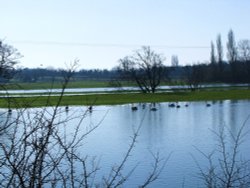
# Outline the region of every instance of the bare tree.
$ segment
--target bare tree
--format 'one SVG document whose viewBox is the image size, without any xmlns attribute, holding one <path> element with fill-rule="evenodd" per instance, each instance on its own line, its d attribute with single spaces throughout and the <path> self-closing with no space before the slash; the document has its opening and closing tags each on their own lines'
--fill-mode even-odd
<svg viewBox="0 0 250 188">
<path fill-rule="evenodd" d="M 234 133 L 224 127 L 218 132 L 213 131 L 217 138 L 218 148 L 211 153 L 207 154 L 200 150 L 201 149 L 196 148 L 199 152 L 201 154 L 207 159 L 208 163 L 208 167 L 205 168 L 200 166 L 196 159 L 193 157 L 200 171 L 199 175 L 204 182 L 205 186 L 209 188 L 223 187 L 228 188 L 238 187 L 243 188 L 248 188 L 250 185 L 250 161 L 246 159 L 242 159 L 240 152 L 240 148 L 245 138 L 249 133 L 245 128 L 250 116 L 249 116 L 244 123 L 240 128 L 237 133 Z"/>
<path fill-rule="evenodd" d="M 171 59 L 171 63 L 172 67 L 178 67 L 179 66 L 179 62 L 178 57 L 177 55 L 172 55 Z"/>
<path fill-rule="evenodd" d="M 185 66 L 184 69 L 184 74 L 185 80 L 187 84 L 191 90 L 192 91 L 194 91 L 201 88 L 201 83 L 203 82 L 205 73 L 204 70 L 204 66 L 202 64 L 198 64 L 198 65 L 189 66 Z"/>
<path fill-rule="evenodd" d="M 216 40 L 217 52 L 217 62 L 220 63 L 221 62 L 222 64 L 223 60 L 223 48 L 221 39 L 221 35 L 219 33 Z"/>
<path fill-rule="evenodd" d="M 237 60 L 237 48 L 235 40 L 234 34 L 232 30 L 231 29 L 228 33 L 227 51 L 227 57 L 230 64 L 231 62 L 231 64 L 236 62 Z"/>
<path fill-rule="evenodd" d="M 211 79 L 213 81 L 218 81 L 218 65 L 217 67 L 218 63 L 217 65 L 216 60 L 215 49 L 214 44 L 211 40 L 211 46 L 210 59 L 211 75 L 212 76 Z"/>
<path fill-rule="evenodd" d="M 10 143 L 6 145 L 6 141 L 2 141 L 0 144 L 1 157 L 0 162 L 1 166 L 0 183 L 1 187 L 42 187 L 56 181 L 53 178 L 56 172 L 60 174 L 60 169 L 58 169 L 58 164 L 62 162 L 68 153 L 67 149 L 63 151 L 62 145 L 60 148 L 60 140 L 58 136 L 60 133 L 57 125 L 65 122 L 58 122 L 57 117 L 60 112 L 59 106 L 63 98 L 64 91 L 69 80 L 73 72 L 73 69 L 69 71 L 64 83 L 61 94 L 56 105 L 51 113 L 44 107 L 41 111 L 37 110 L 34 114 L 27 109 L 16 109 L 17 113 L 16 117 L 13 117 L 9 123 L 11 124 L 5 132 L 6 140 Z M 70 145 L 75 144 L 77 138 L 71 139 Z M 50 98 L 48 98 L 47 105 L 50 105 Z M 59 151 L 54 152 L 56 147 Z"/>
<path fill-rule="evenodd" d="M 237 53 L 237 48 L 235 40 L 234 34 L 232 30 L 231 29 L 228 33 L 227 51 L 227 55 L 228 61 L 230 65 L 231 71 L 232 81 L 236 82 L 237 81 L 239 77 L 238 78 L 238 73 L 237 58 L 238 54 Z"/>
<path fill-rule="evenodd" d="M 5 44 L 0 40 L 0 79 L 1 79 L 0 81 L 3 82 L 13 77 L 14 75 L 14 67 L 18 62 L 18 61 L 21 57 L 20 53 L 13 47 L 11 45 Z"/>
<path fill-rule="evenodd" d="M 102 120 L 94 125 L 85 125 L 83 122 L 84 118 L 90 113 L 90 109 L 85 111 L 79 115 L 73 112 L 68 111 L 69 115 L 65 116 L 65 111 L 69 108 L 60 107 L 61 103 L 64 99 L 64 92 L 66 87 L 76 68 L 76 62 L 70 67 L 69 71 L 64 71 L 64 81 L 62 84 L 62 89 L 55 106 L 51 106 L 51 96 L 48 97 L 46 107 L 38 109 L 21 108 L 17 108 L 14 114 L 8 117 L 6 121 L 1 121 L 1 127 L 3 123 L 6 127 L 1 130 L 0 134 L 4 136 L 4 139 L 0 139 L 0 187 L 20 187 L 24 188 L 43 187 L 86 187 L 120 187 L 126 182 L 134 170 L 128 173 L 124 173 L 124 168 L 135 146 L 141 125 L 134 133 L 129 146 L 120 164 L 113 166 L 111 171 L 108 175 L 104 175 L 103 180 L 97 180 L 96 177 L 100 167 L 96 157 L 91 157 L 81 152 L 82 148 L 83 140 L 99 126 Z M 158 155 L 154 157 L 155 163 L 150 176 L 145 179 L 144 187 L 157 179 L 161 170 L 165 163 L 165 160 L 161 160 Z M 73 124 L 71 120 L 77 120 Z M 70 124 L 70 132 L 67 131 Z M 2 117 L 6 115 L 1 113 Z"/>
<path fill-rule="evenodd" d="M 142 49 L 136 51 L 134 55 L 129 57 L 125 57 L 125 58 L 119 60 L 120 64 L 120 71 L 123 79 L 127 79 L 130 80 L 135 81 L 138 86 L 141 90 L 142 92 L 147 93 L 151 92 L 154 93 L 160 84 L 164 77 L 166 72 L 166 70 L 163 64 L 164 59 L 161 55 L 156 53 L 149 47 L 143 46 Z"/>
<path fill-rule="evenodd" d="M 223 63 L 223 48 L 221 39 L 221 35 L 219 34 L 218 34 L 216 42 L 217 50 L 217 57 L 218 69 L 220 82 L 222 80 L 221 76 L 222 76 L 224 68 Z"/>
<path fill-rule="evenodd" d="M 239 59 L 239 60 L 247 62 L 248 61 L 250 61 L 250 40 L 240 40 L 238 43 Z"/>
<path fill-rule="evenodd" d="M 243 70 L 245 70 L 241 72 L 245 73 L 245 79 L 248 83 L 250 87 L 250 40 L 240 40 L 238 43 L 239 58 L 239 62 L 240 60 L 242 64 L 243 62 Z"/>
<path fill-rule="evenodd" d="M 216 62 L 215 51 L 214 47 L 214 43 L 212 41 L 211 43 L 211 47 L 210 58 L 210 62 L 211 64 L 215 64 Z"/>
</svg>

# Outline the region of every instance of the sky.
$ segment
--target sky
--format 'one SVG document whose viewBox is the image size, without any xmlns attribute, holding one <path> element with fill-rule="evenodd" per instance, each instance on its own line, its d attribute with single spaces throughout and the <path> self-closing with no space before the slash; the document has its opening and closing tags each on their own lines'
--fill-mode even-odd
<svg viewBox="0 0 250 188">
<path fill-rule="evenodd" d="M 226 59 L 226 47 L 227 33 L 231 28 L 234 32 L 236 41 L 243 39 L 250 39 L 250 24 L 249 20 L 250 0 L 7 0 L 0 0 L 0 40 L 16 48 L 23 56 L 20 60 L 19 67 L 41 68 L 63 68 L 71 63 L 76 59 L 79 59 L 79 69 L 111 69 L 118 65 L 118 60 L 126 56 L 133 55 L 135 51 L 139 49 L 144 45 L 149 46 L 156 52 L 165 56 L 165 65 L 171 65 L 171 55 L 177 55 L 181 65 L 192 64 L 200 62 L 208 62 L 210 58 L 210 45 L 211 41 L 215 42 L 218 34 L 221 34 L 224 51 L 224 59 Z"/>
</svg>

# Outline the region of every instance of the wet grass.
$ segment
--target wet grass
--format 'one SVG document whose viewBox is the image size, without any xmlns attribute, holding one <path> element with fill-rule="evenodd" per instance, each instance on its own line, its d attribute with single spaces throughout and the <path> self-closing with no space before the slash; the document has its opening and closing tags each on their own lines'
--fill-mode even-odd
<svg viewBox="0 0 250 188">
<path fill-rule="evenodd" d="M 44 82 L 26 83 L 16 83 L 8 84 L 6 87 L 6 89 L 13 90 L 17 90 L 24 89 L 22 90 L 40 89 L 58 89 L 62 88 L 62 82 L 56 81 L 58 82 Z M 67 88 L 95 88 L 106 87 L 110 87 L 109 81 L 106 81 L 86 80 L 84 81 L 73 81 L 68 84 Z"/>
<path fill-rule="evenodd" d="M 204 101 L 221 100 L 225 100 L 229 99 L 231 100 L 250 99 L 250 89 L 236 89 L 234 90 L 217 90 L 215 91 L 207 90 L 192 92 L 187 91 L 173 92 L 174 93 L 167 92 L 151 94 L 133 93 L 98 94 L 80 95 L 64 96 L 61 102 L 61 105 L 110 105 L 132 103 L 140 103 L 163 102 L 191 101 Z M 46 105 L 52 106 L 57 104 L 59 98 L 56 96 L 50 96 L 49 98 L 45 96 L 41 96 L 37 97 L 10 97 L 9 99 L 5 98 L 0 98 L 0 107 L 29 107 L 48 106 Z"/>
<path fill-rule="evenodd" d="M 24 90 L 43 89 L 58 89 L 62 88 L 62 82 L 60 81 L 57 81 L 53 82 L 31 82 L 27 83 L 17 82 L 14 83 L 14 82 L 8 84 L 3 88 L 0 87 L 0 90 L 6 89 L 11 90 Z M 67 86 L 67 88 L 96 88 L 111 87 L 115 87 L 115 85 L 109 80 L 83 80 L 81 81 L 70 81 Z M 123 87 L 132 86 L 136 86 L 136 83 L 127 81 L 120 81 Z M 177 82 L 172 83 L 170 82 L 165 82 L 167 81 L 163 82 L 162 81 L 161 85 L 184 85 L 184 84 Z"/>
<path fill-rule="evenodd" d="M 11 83 L 7 84 L 4 88 L 0 88 L 0 90 L 6 89 L 11 90 L 24 90 L 43 89 L 61 89 L 62 87 L 62 82 L 58 81 L 54 81 L 56 82 L 37 82 L 31 83 L 33 82 L 27 83 L 21 83 L 19 82 L 15 83 Z M 84 80 L 80 81 L 70 81 L 67 86 L 67 88 L 97 88 L 110 87 L 114 87 L 116 86 L 109 81 L 111 80 Z M 121 84 L 124 86 L 135 86 L 135 83 L 125 81 L 121 81 Z"/>
</svg>

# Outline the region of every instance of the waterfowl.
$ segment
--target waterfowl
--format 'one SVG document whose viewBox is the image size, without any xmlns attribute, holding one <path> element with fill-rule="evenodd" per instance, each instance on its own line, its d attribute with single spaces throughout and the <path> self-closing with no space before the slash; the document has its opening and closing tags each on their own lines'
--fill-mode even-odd
<svg viewBox="0 0 250 188">
<path fill-rule="evenodd" d="M 93 108 L 94 107 L 90 106 L 88 108 L 89 112 L 92 112 Z"/>
<path fill-rule="evenodd" d="M 133 106 L 131 107 L 132 111 L 135 111 L 139 109 L 135 106 Z"/>
<path fill-rule="evenodd" d="M 155 107 L 155 103 L 151 104 L 154 106 L 149 109 L 152 111 L 157 111 L 157 108 Z"/>
<path fill-rule="evenodd" d="M 146 104 L 143 103 L 142 105 L 142 109 L 145 109 L 146 105 Z"/>
<path fill-rule="evenodd" d="M 170 103 L 169 106 L 170 107 L 175 107 L 175 104 L 174 103 Z"/>
<path fill-rule="evenodd" d="M 153 107 L 149 110 L 153 111 L 157 111 L 157 108 Z"/>
</svg>

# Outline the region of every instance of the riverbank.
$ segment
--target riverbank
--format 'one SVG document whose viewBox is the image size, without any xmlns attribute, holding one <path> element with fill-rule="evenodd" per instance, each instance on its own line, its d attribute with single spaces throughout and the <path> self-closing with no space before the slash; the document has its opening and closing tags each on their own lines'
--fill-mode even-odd
<svg viewBox="0 0 250 188">
<path fill-rule="evenodd" d="M 152 94 L 132 93 L 95 94 L 83 95 L 79 95 L 63 96 L 62 100 L 60 103 L 61 106 L 72 105 L 110 105 L 132 103 L 148 103 L 167 102 L 190 101 L 202 101 L 225 100 L 235 100 L 250 99 L 250 89 L 233 89 L 231 90 L 204 90 L 192 92 L 188 91 L 170 92 L 165 92 Z M 23 97 L 12 97 L 6 98 L 0 98 L 0 108 L 17 108 L 29 107 L 52 106 L 58 104 L 59 97 L 55 96 Z"/>
<path fill-rule="evenodd" d="M 57 81 L 51 82 L 53 81 L 49 82 L 31 82 L 27 83 L 23 82 L 24 83 L 17 82 L 19 83 L 12 82 L 6 85 L 4 88 L 8 90 L 22 90 L 47 89 L 61 89 L 63 81 Z M 116 86 L 111 82 L 107 80 L 102 80 L 104 81 L 98 80 L 83 80 L 81 81 L 71 81 L 67 84 L 67 88 L 99 88 L 112 87 Z M 137 84 L 133 83 L 124 81 L 119 82 L 124 86 L 134 86 Z M 164 83 L 162 84 L 166 84 L 168 83 Z"/>
</svg>

